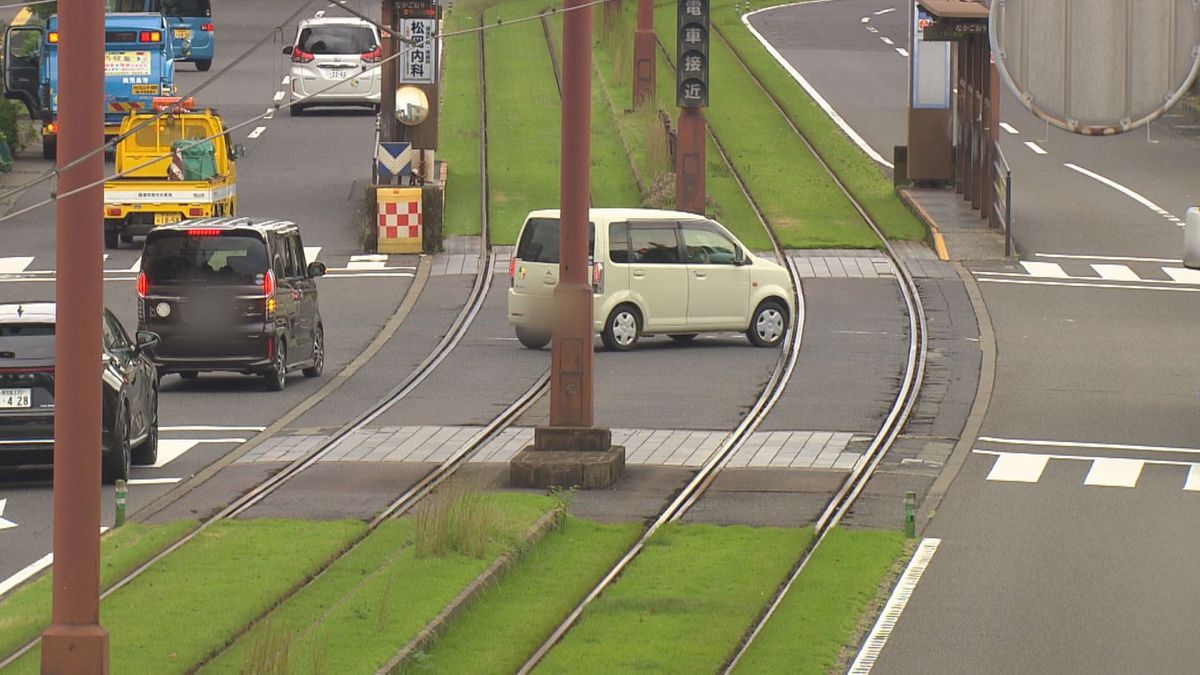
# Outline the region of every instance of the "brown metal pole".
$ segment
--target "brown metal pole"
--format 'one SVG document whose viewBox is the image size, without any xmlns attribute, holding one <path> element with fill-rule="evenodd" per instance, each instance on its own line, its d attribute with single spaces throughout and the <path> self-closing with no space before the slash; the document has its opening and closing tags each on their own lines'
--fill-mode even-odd
<svg viewBox="0 0 1200 675">
<path fill-rule="evenodd" d="M 705 214 L 705 156 L 706 152 L 705 137 L 706 125 L 701 108 L 681 108 L 678 123 L 676 162 L 676 193 L 675 202 L 677 210 L 700 214 Z"/>
<path fill-rule="evenodd" d="M 399 140 L 398 122 L 395 117 L 395 94 L 397 87 L 398 64 L 396 59 L 387 60 L 395 54 L 400 42 L 393 37 L 397 22 L 394 17 L 394 9 L 393 0 L 383 0 L 381 10 L 381 23 L 387 27 L 387 34 L 382 37 L 382 57 L 385 61 L 381 69 L 381 141 L 391 142 Z"/>
<path fill-rule="evenodd" d="M 99 550 L 101 463 L 101 322 L 103 302 L 102 281 L 102 185 L 56 201 L 57 315 L 55 401 L 52 622 L 42 635 L 42 674 L 108 674 L 108 634 L 99 624 Z M 58 164 L 59 168 L 103 144 L 104 2 L 62 2 L 59 13 L 59 119 Z M 59 175 L 57 187 L 59 194 L 99 181 L 104 177 L 103 155 L 98 154 Z"/>
<path fill-rule="evenodd" d="M 644 104 L 654 105 L 655 97 L 656 46 L 653 22 L 653 0 L 637 0 L 636 28 L 634 38 L 634 65 L 633 108 L 638 109 Z"/>
<path fill-rule="evenodd" d="M 593 351 L 592 291 L 588 261 L 589 218 L 591 71 L 592 22 L 591 9 L 584 0 L 564 0 L 563 31 L 560 201 L 561 231 L 559 281 L 553 293 L 559 316 L 553 331 L 552 351 L 550 423 L 551 427 L 591 427 L 593 423 L 592 373 Z"/>
</svg>

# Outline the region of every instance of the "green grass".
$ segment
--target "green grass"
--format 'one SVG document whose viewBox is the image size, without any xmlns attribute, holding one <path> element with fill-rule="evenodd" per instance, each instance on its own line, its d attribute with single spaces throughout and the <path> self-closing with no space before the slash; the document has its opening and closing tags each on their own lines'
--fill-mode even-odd
<svg viewBox="0 0 1200 675">
<path fill-rule="evenodd" d="M 419 557 L 416 550 L 416 526 L 413 517 L 385 523 L 352 552 L 329 568 L 318 580 L 275 610 L 268 618 L 202 671 L 209 673 L 239 673 L 251 665 L 264 665 L 274 656 L 276 672 L 299 673 L 350 673 L 373 672 L 413 637 L 498 556 L 516 544 L 524 531 L 555 505 L 553 498 L 509 492 L 486 496 L 498 517 L 482 558 L 452 552 L 442 556 Z"/>
<path fill-rule="evenodd" d="M 444 40 L 445 77 L 443 83 L 443 99 L 439 114 L 439 155 L 447 162 L 448 170 L 444 219 L 444 232 L 446 236 L 459 235 L 479 235 L 481 228 L 480 161 L 479 154 L 480 134 L 478 37 L 474 32 Z M 451 32 L 477 26 L 480 7 L 457 7 L 446 18 L 446 31 Z"/>
<path fill-rule="evenodd" d="M 182 520 L 154 526 L 131 523 L 109 531 L 101 539 L 101 586 L 106 589 L 123 576 L 156 554 L 196 525 L 196 521 Z M 0 657 L 10 654 L 41 632 L 50 622 L 52 586 L 52 574 L 48 573 L 10 593 L 0 604 Z"/>
<path fill-rule="evenodd" d="M 844 647 L 850 646 L 863 615 L 885 576 L 903 554 L 906 540 L 900 532 L 835 529 L 825 539 L 777 611 L 738 665 L 737 673 L 832 673 Z"/>
<path fill-rule="evenodd" d="M 711 19 L 781 105 L 798 128 L 802 130 L 859 202 L 890 238 L 918 240 L 924 238 L 924 227 L 896 196 L 890 181 L 878 165 L 861 151 L 773 58 L 747 29 L 733 10 L 731 0 L 713 0 L 710 11 Z M 718 75 L 713 77 L 714 97 L 726 83 Z M 722 43 L 715 33 L 710 39 L 710 50 Z"/>
<path fill-rule="evenodd" d="M 271 605 L 291 587 L 310 574 L 365 526 L 358 521 L 319 522 L 259 520 L 218 522 L 107 599 L 101 607 L 102 622 L 110 634 L 110 664 L 113 673 L 182 673 L 231 639 L 237 631 Z M 11 673 L 37 673 L 39 666 L 40 650 L 34 650 L 12 666 Z"/>
<path fill-rule="evenodd" d="M 658 533 L 617 583 L 590 607 L 575 627 L 541 664 L 539 672 L 562 673 L 663 672 L 695 673 L 714 672 L 728 658 L 772 591 L 779 585 L 811 537 L 811 529 L 752 528 L 688 525 L 667 527 Z"/>
<path fill-rule="evenodd" d="M 618 559 L 642 531 L 640 524 L 606 525 L 568 517 L 561 529 L 548 535 L 515 568 L 465 612 L 438 640 L 430 651 L 416 656 L 404 672 L 472 673 L 515 672 L 557 625 L 600 579 L 606 568 Z"/>
</svg>

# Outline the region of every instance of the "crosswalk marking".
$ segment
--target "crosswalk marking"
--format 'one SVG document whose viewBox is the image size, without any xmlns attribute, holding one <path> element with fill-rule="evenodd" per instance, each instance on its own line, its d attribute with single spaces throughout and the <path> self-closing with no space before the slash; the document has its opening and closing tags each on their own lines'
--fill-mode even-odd
<svg viewBox="0 0 1200 675">
<path fill-rule="evenodd" d="M 1144 465 L 1143 461 L 1139 460 L 1116 458 L 1095 459 L 1085 479 L 1085 485 L 1116 487 L 1135 487 Z"/>
<path fill-rule="evenodd" d="M 139 272 L 140 270 L 142 258 L 138 257 L 131 267 L 125 271 L 132 272 Z"/>
<path fill-rule="evenodd" d="M 387 263 L 387 255 L 379 254 L 368 254 L 364 255 L 352 255 L 347 266 L 348 269 L 355 270 L 376 270 L 383 269 Z"/>
<path fill-rule="evenodd" d="M 33 262 L 33 257 L 0 257 L 0 274 L 14 274 L 23 272 L 28 265 Z"/>
<path fill-rule="evenodd" d="M 1046 455 L 1023 453 L 1003 453 L 998 455 L 996 461 L 986 480 L 995 481 L 1035 483 L 1039 481 L 1049 459 Z"/>
<path fill-rule="evenodd" d="M 1025 269 L 1027 273 L 1033 276 L 1052 278 L 1069 278 L 1069 276 L 1058 263 L 1052 263 L 1025 261 L 1020 261 L 1020 265 Z"/>
<path fill-rule="evenodd" d="M 305 260 L 310 263 L 317 260 L 322 247 L 316 246 L 311 247 L 306 245 L 303 249 L 304 249 Z"/>
<path fill-rule="evenodd" d="M 413 277 L 416 268 L 411 259 L 401 256 L 394 257 L 384 254 L 365 254 L 361 255 L 336 255 L 334 260 L 321 260 L 328 266 L 329 278 L 354 278 L 367 276 L 382 277 Z M 56 281 L 57 271 L 53 266 L 54 255 L 39 257 L 30 256 L 0 256 L 0 282 L 9 283 L 42 282 L 51 283 Z M 105 282 L 133 280 L 141 269 L 142 257 L 130 258 L 120 254 L 114 255 L 104 254 L 105 264 L 103 271 Z M 319 246 L 304 247 L 306 261 L 313 262 L 320 258 L 323 248 Z M 36 267 L 40 261 L 44 265 L 49 263 L 49 269 L 30 269 L 31 265 Z M 343 263 L 344 267 L 335 266 Z"/>
<path fill-rule="evenodd" d="M 1200 465 L 1194 465 L 1189 468 L 1189 472 L 1184 486 L 1184 490 L 1189 491 L 1195 491 L 1200 492 Z"/>
<path fill-rule="evenodd" d="M 1163 267 L 1163 271 L 1177 282 L 1181 283 L 1196 284 L 1200 284 L 1200 270 L 1196 270 L 1184 268 Z"/>
<path fill-rule="evenodd" d="M 1104 280 L 1121 281 L 1138 281 L 1142 280 L 1127 265 L 1108 264 L 1092 264 L 1091 266 Z"/>
</svg>

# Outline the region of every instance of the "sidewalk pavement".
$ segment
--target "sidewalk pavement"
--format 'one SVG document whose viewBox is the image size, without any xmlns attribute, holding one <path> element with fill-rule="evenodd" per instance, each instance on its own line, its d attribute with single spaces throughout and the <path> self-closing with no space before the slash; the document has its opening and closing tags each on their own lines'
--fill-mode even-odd
<svg viewBox="0 0 1200 675">
<path fill-rule="evenodd" d="M 968 202 L 952 189 L 924 188 L 901 188 L 898 195 L 925 224 L 929 230 L 935 250 L 942 260 L 1004 260 L 1004 231 L 990 227 L 985 212 L 973 210 Z"/>
</svg>

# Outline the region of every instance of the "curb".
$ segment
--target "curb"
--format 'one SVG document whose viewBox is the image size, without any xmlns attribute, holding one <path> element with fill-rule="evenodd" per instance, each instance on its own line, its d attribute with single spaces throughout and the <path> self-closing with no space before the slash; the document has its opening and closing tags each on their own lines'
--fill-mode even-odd
<svg viewBox="0 0 1200 675">
<path fill-rule="evenodd" d="M 559 527 L 564 511 L 560 508 L 555 508 L 545 514 L 523 533 L 520 548 L 508 551 L 495 560 L 492 564 L 464 589 L 433 619 L 422 628 L 415 637 L 402 648 L 386 663 L 376 671 L 376 675 L 395 673 L 416 653 L 432 644 L 445 630 L 450 622 L 456 618 L 516 564 L 530 548 L 551 531 Z"/>
<path fill-rule="evenodd" d="M 897 192 L 901 200 L 917 217 L 926 226 L 928 239 L 932 240 L 933 247 L 941 261 L 950 261 L 950 257 L 943 237 L 935 221 L 921 205 L 911 197 L 908 188 L 899 188 Z"/>
</svg>

